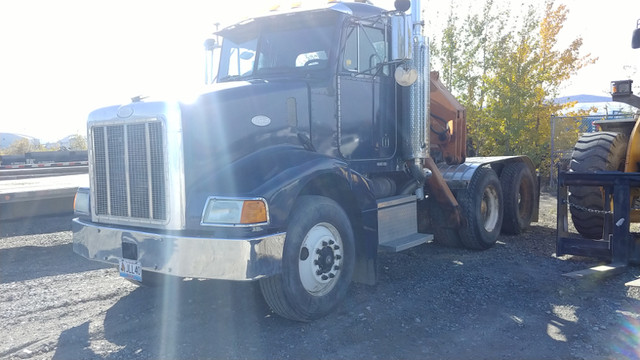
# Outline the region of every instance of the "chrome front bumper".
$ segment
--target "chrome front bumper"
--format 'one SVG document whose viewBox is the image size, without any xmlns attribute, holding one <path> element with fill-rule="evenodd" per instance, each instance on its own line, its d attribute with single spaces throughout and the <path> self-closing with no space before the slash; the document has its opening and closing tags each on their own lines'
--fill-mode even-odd
<svg viewBox="0 0 640 360">
<path fill-rule="evenodd" d="M 74 252 L 88 259 L 115 264 L 123 257 L 123 242 L 135 245 L 137 259 L 145 270 L 184 277 L 236 280 L 252 280 L 280 273 L 282 268 L 281 263 L 285 237 L 285 232 L 263 237 L 246 239 L 220 239 L 157 234 L 111 227 L 84 221 L 77 218 L 72 223 Z"/>
</svg>

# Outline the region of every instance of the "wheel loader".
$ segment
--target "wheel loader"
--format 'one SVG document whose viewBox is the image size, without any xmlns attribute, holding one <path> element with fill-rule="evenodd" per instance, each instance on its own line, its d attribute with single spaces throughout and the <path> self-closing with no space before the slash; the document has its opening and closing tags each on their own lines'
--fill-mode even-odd
<svg viewBox="0 0 640 360">
<path fill-rule="evenodd" d="M 611 88 L 612 100 L 630 105 L 638 111 L 630 119 L 616 120 L 602 120 L 594 122 L 602 130 L 583 134 L 574 147 L 568 173 L 559 174 L 558 218 L 558 232 L 557 255 L 567 254 L 589 256 L 606 259 L 616 263 L 640 263 L 640 245 L 630 233 L 630 223 L 640 223 L 640 121 L 640 97 L 633 94 L 633 80 L 612 81 Z M 576 230 L 585 240 L 567 238 L 569 231 L 566 215 L 567 206 Z M 640 48 L 640 19 L 632 35 L 632 49 Z"/>
</svg>

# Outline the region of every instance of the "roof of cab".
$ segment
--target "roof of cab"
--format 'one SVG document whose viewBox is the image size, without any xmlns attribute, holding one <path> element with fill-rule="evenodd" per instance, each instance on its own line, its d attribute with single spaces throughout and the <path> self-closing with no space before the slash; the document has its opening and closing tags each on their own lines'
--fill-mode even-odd
<svg viewBox="0 0 640 360">
<path fill-rule="evenodd" d="M 282 16 L 288 16 L 297 13 L 324 12 L 329 12 L 333 11 L 360 18 L 366 18 L 378 16 L 384 14 L 387 10 L 374 6 L 362 3 L 354 2 L 336 2 L 326 4 L 325 6 L 312 8 L 303 8 L 303 7 L 279 11 L 270 12 L 263 15 L 248 18 L 240 22 L 221 29 L 218 33 L 221 34 L 238 26 L 252 22 L 258 19 L 270 18 L 274 18 Z"/>
</svg>

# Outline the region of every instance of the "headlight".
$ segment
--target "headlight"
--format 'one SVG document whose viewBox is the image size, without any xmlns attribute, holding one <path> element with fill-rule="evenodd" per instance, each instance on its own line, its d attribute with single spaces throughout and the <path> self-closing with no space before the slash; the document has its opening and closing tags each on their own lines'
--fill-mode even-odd
<svg viewBox="0 0 640 360">
<path fill-rule="evenodd" d="M 74 213 L 81 215 L 90 215 L 90 188 L 78 188 L 74 201 Z"/>
<path fill-rule="evenodd" d="M 268 218 L 267 205 L 265 199 L 235 199 L 211 197 L 208 198 L 204 208 L 201 223 L 203 225 L 234 226 L 251 226 L 267 224 Z"/>
</svg>

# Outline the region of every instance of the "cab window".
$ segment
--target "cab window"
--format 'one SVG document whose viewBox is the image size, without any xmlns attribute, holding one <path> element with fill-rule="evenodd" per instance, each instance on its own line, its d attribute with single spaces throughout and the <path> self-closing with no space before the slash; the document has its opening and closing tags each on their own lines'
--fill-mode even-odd
<svg viewBox="0 0 640 360">
<path fill-rule="evenodd" d="M 387 50 L 385 43 L 384 30 L 361 25 L 357 25 L 352 27 L 348 33 L 345 45 L 342 64 L 344 70 L 351 72 L 369 74 L 380 74 L 389 75 L 388 65 L 379 70 L 379 65 L 383 63 L 387 58 L 386 54 Z"/>
</svg>

